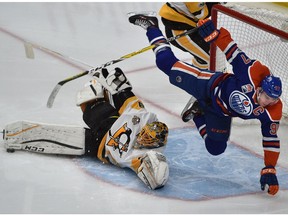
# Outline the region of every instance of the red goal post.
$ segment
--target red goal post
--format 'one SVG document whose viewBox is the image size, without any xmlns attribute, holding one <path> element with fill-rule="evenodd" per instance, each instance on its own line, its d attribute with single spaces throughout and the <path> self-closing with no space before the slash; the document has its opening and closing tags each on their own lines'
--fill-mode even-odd
<svg viewBox="0 0 288 216">
<path fill-rule="evenodd" d="M 239 48 L 243 50 L 250 58 L 260 60 L 263 64 L 267 65 L 274 75 L 281 77 L 283 88 L 283 93 L 281 97 L 284 105 L 283 115 L 287 117 L 288 115 L 288 15 L 273 11 L 261 8 L 254 8 L 241 5 L 230 5 L 232 6 L 215 5 L 212 9 L 211 18 L 217 28 L 223 27 L 228 29 Z M 213 70 L 231 72 L 231 67 L 227 62 L 223 53 L 216 47 L 212 43 L 210 51 L 210 69 Z"/>
</svg>

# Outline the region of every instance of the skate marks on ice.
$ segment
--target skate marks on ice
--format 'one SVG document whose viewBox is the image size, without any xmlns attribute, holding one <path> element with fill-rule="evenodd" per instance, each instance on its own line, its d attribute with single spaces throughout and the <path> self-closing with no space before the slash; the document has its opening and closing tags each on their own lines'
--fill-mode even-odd
<svg viewBox="0 0 288 216">
<path fill-rule="evenodd" d="M 165 187 L 154 191 L 149 190 L 137 177 L 135 173 L 128 169 L 120 169 L 114 166 L 105 164 L 91 158 L 83 158 L 77 157 L 73 159 L 74 161 L 82 170 L 100 180 L 132 190 L 147 194 L 174 199 L 198 201 L 196 200 L 205 200 L 244 195 L 258 193 L 262 193 L 259 182 L 261 169 L 263 164 L 263 159 L 233 144 L 229 143 L 225 153 L 219 156 L 212 156 L 206 152 L 202 138 L 198 134 L 196 129 L 187 128 L 185 129 L 175 129 L 170 131 L 167 147 L 165 151 L 170 168 L 170 174 L 169 179 Z M 280 186 L 280 190 L 288 189 L 288 185 L 287 181 L 288 175 L 288 170 L 282 167 L 277 167 L 277 175 Z"/>
</svg>

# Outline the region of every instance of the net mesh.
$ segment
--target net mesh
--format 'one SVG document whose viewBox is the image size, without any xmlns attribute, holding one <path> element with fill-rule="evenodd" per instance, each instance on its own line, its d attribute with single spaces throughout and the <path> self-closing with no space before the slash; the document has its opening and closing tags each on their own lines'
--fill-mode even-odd
<svg viewBox="0 0 288 216">
<path fill-rule="evenodd" d="M 237 19 L 218 11 L 217 14 L 217 28 L 223 27 L 228 29 L 239 48 L 243 50 L 250 58 L 259 60 L 264 64 L 269 67 L 270 71 L 276 76 L 281 76 L 283 92 L 281 97 L 284 105 L 283 114 L 286 118 L 288 115 L 288 63 L 288 41 L 273 34 L 265 31 L 257 27 L 255 27 L 243 21 Z M 263 23 L 288 33 L 288 15 L 282 14 L 278 12 L 260 8 L 249 8 L 241 5 L 232 5 L 234 6 L 229 6 L 229 8 L 247 16 L 255 19 Z M 232 71 L 230 66 L 227 62 L 223 53 L 217 47 L 216 52 L 216 70 L 225 71 Z"/>
</svg>

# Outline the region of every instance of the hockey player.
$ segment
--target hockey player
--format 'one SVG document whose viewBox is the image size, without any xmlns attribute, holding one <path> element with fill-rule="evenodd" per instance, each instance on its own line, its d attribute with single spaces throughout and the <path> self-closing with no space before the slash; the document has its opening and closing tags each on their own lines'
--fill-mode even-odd
<svg viewBox="0 0 288 216">
<path fill-rule="evenodd" d="M 199 29 L 199 33 L 207 43 L 215 43 L 225 53 L 227 60 L 233 67 L 233 73 L 225 73 L 202 70 L 188 63 L 178 60 L 173 53 L 170 47 L 158 26 L 158 21 L 156 17 L 151 17 L 139 14 L 128 17 L 130 22 L 147 30 L 146 34 L 151 44 L 158 44 L 153 50 L 156 56 L 156 63 L 159 69 L 169 76 L 170 82 L 192 95 L 197 99 L 197 103 L 192 106 L 194 110 L 193 120 L 205 142 L 205 146 L 208 152 L 213 155 L 217 155 L 221 154 L 225 151 L 230 134 L 231 121 L 232 117 L 239 117 L 243 119 L 256 119 L 260 120 L 263 139 L 262 143 L 264 151 L 264 162 L 265 166 L 261 171 L 260 185 L 263 191 L 268 184 L 268 194 L 275 195 L 279 189 L 275 167 L 278 160 L 280 149 L 280 143 L 277 132 L 282 114 L 282 103 L 279 97 L 282 92 L 281 80 L 277 77 L 273 76 L 267 67 L 256 60 L 251 59 L 241 50 L 238 47 L 227 30 L 223 28 L 219 30 L 215 28 L 213 22 L 208 19 L 198 22 Z"/>
<path fill-rule="evenodd" d="M 168 129 L 166 125 L 158 120 L 155 114 L 147 111 L 141 101 L 133 94 L 131 85 L 120 68 L 117 68 L 109 73 L 105 67 L 94 74 L 94 79 L 87 84 L 77 95 L 77 105 L 80 106 L 83 112 L 83 119 L 89 128 L 83 128 L 78 126 L 56 125 L 52 125 L 33 122 L 21 121 L 9 124 L 5 127 L 4 134 L 4 141 L 7 151 L 24 150 L 35 152 L 44 153 L 75 155 L 85 155 L 97 158 L 104 163 L 110 163 L 123 168 L 127 167 L 133 170 L 142 181 L 151 189 L 155 189 L 163 187 L 167 182 L 169 174 L 169 170 L 166 158 L 162 153 L 166 146 L 168 133 Z M 109 93 L 113 103 L 107 98 Z"/>
<path fill-rule="evenodd" d="M 166 36 L 169 38 L 182 33 L 188 30 L 196 28 L 198 20 L 203 20 L 210 17 L 213 5 L 218 4 L 225 4 L 218 2 L 166 2 L 162 7 L 159 12 L 163 25 L 164 23 Z M 182 37 L 170 42 L 171 44 L 183 51 L 189 53 L 193 56 L 192 60 L 192 64 L 197 67 L 201 69 L 208 69 L 209 62 L 210 56 L 210 45 L 204 41 L 204 39 L 196 32 Z M 189 106 L 190 102 L 195 101 L 195 97 L 191 97 L 181 113 L 182 120 L 186 122 L 188 121 L 186 116 Z"/>
<path fill-rule="evenodd" d="M 192 29 L 196 27 L 198 21 L 210 17 L 211 9 L 213 5 L 218 4 L 218 2 L 166 2 L 162 7 L 159 12 L 163 25 L 164 23 L 166 36 L 169 38 L 182 33 L 187 30 Z M 204 41 L 202 37 L 196 32 L 194 33 L 180 38 L 170 43 L 184 52 L 188 52 L 195 58 L 192 58 L 192 64 L 202 69 L 208 69 L 210 45 Z"/>
</svg>

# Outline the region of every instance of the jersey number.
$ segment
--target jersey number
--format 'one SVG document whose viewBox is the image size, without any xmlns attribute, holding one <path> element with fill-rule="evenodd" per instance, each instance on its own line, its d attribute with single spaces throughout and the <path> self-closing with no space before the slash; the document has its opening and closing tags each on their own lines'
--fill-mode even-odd
<svg viewBox="0 0 288 216">
<path fill-rule="evenodd" d="M 241 57 L 243 61 L 245 64 L 249 64 L 251 61 L 251 59 L 247 58 L 246 57 L 244 54 L 241 54 Z"/>
<path fill-rule="evenodd" d="M 279 124 L 273 123 L 270 125 L 270 134 L 272 135 L 276 135 L 277 133 L 278 127 L 279 129 Z"/>
</svg>

